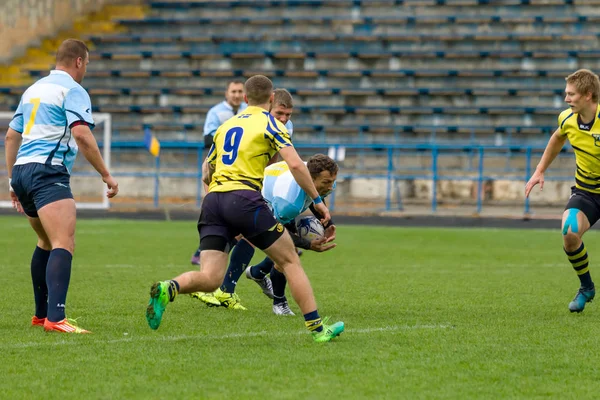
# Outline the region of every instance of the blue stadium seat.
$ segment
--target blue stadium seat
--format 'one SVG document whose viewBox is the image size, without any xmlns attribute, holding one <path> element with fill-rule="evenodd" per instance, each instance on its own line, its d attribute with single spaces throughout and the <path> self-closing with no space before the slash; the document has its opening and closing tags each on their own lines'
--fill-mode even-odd
<svg viewBox="0 0 600 400">
<path fill-rule="evenodd" d="M 95 44 L 84 84 L 91 94 L 96 112 L 112 112 L 114 128 L 126 135 L 136 135 L 146 126 L 165 136 L 184 132 L 185 140 L 200 140 L 206 111 L 223 97 L 224 84 L 231 79 L 244 79 L 258 73 L 269 76 L 277 87 L 285 87 L 294 95 L 296 106 L 294 120 L 296 132 L 307 137 L 316 134 L 381 136 L 444 134 L 459 137 L 476 134 L 529 135 L 547 135 L 553 131 L 557 113 L 563 108 L 564 77 L 578 68 L 595 68 L 600 58 L 596 44 L 600 36 L 600 14 L 587 12 L 580 0 L 505 0 L 491 7 L 490 0 L 298 0 L 164 1 L 149 1 L 151 9 L 149 16 L 141 19 L 124 18 L 114 20 L 125 28 L 118 34 L 93 35 L 88 38 Z M 21 88 L 0 88 L 0 107 L 14 108 Z M 47 71 L 31 70 L 31 77 L 46 75 Z M 588 0 L 584 6 L 600 5 L 600 0 Z"/>
</svg>

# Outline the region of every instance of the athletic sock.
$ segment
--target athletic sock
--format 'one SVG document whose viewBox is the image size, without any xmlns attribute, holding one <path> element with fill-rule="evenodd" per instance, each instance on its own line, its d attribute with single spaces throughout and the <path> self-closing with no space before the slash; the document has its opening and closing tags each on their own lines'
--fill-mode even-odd
<svg viewBox="0 0 600 400">
<path fill-rule="evenodd" d="M 46 279 L 48 291 L 48 304 L 47 317 L 50 322 L 58 322 L 65 319 L 65 307 L 67 294 L 70 280 L 72 261 L 72 254 L 65 249 L 59 248 L 51 251 L 48 260 L 46 274 Z"/>
<path fill-rule="evenodd" d="M 229 266 L 220 289 L 226 293 L 234 293 L 237 282 L 244 271 L 251 261 L 255 251 L 254 247 L 245 240 L 240 240 L 236 245 L 232 251 L 231 254 Z"/>
<path fill-rule="evenodd" d="M 582 242 L 580 247 L 576 250 L 572 252 L 565 251 L 570 262 L 573 268 L 577 274 L 580 280 L 582 288 L 591 289 L 595 286 L 594 285 L 589 271 L 589 261 L 587 251 L 583 242 Z"/>
<path fill-rule="evenodd" d="M 36 246 L 35 250 L 34 250 L 31 262 L 31 274 L 33 286 L 35 303 L 35 316 L 41 319 L 47 317 L 48 303 L 48 289 L 46 281 L 46 273 L 48 262 L 51 252 Z"/>
<path fill-rule="evenodd" d="M 323 329 L 322 321 L 319 315 L 317 310 L 316 310 L 306 314 L 304 314 L 305 322 L 305 324 L 308 330 L 312 332 L 321 332 Z"/>
</svg>

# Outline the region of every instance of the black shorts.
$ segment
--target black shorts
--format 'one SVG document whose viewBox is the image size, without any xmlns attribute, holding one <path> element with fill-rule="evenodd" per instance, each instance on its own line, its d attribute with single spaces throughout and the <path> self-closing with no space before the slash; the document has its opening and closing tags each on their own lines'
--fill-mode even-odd
<svg viewBox="0 0 600 400">
<path fill-rule="evenodd" d="M 573 208 L 581 210 L 586 216 L 591 226 L 593 226 L 600 218 L 600 194 L 593 193 L 577 188 L 574 185 L 571 189 L 571 195 L 567 204 L 565 210 Z"/>
<path fill-rule="evenodd" d="M 262 250 L 269 248 L 285 231 L 283 225 L 276 220 L 260 192 L 251 190 L 238 190 L 229 192 L 211 192 L 206 195 L 202 204 L 200 217 L 198 223 L 198 229 L 200 236 L 201 249 L 224 250 L 220 248 L 208 247 L 202 245 L 204 239 L 209 236 L 224 238 L 223 243 L 230 243 L 237 235 L 242 234 L 250 243 Z"/>
<path fill-rule="evenodd" d="M 38 163 L 29 163 L 27 164 L 14 166 L 12 173 L 12 186 L 23 208 L 26 215 L 35 218 L 39 217 L 37 211 L 46 205 L 64 199 L 72 199 L 73 197 L 70 187 L 70 176 L 65 166 L 61 165 L 50 165 Z"/>
<path fill-rule="evenodd" d="M 204 148 L 209 150 L 213 143 L 213 135 L 207 134 L 209 135 L 204 135 Z"/>
</svg>

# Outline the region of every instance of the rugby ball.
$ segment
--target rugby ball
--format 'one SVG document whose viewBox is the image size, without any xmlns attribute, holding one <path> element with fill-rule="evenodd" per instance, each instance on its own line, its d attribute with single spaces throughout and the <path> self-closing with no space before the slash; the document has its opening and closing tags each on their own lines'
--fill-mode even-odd
<svg viewBox="0 0 600 400">
<path fill-rule="evenodd" d="M 312 241 L 313 240 L 323 238 L 325 229 L 321 223 L 316 217 L 312 216 L 301 216 L 296 218 L 295 222 L 297 231 L 301 237 Z"/>
</svg>

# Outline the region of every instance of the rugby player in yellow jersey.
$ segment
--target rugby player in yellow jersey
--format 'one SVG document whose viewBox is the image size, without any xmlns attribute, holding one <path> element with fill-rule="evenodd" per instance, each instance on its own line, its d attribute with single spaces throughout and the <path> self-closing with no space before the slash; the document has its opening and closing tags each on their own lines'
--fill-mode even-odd
<svg viewBox="0 0 600 400">
<path fill-rule="evenodd" d="M 211 292 L 217 289 L 223 280 L 227 267 L 229 249 L 234 238 L 239 234 L 268 255 L 287 278 L 292 295 L 305 317 L 305 324 L 316 342 L 327 342 L 344 331 L 344 322 L 328 324 L 326 318 L 321 320 L 310 283 L 302 267 L 290 235 L 274 217 L 261 193 L 265 167 L 275 154 L 279 153 L 288 166 L 295 180 L 312 199 L 316 210 L 322 215 L 324 225 L 330 220 L 329 211 L 322 201 L 306 166 L 292 146 L 289 135 L 284 125 L 269 114 L 273 97 L 273 84 L 266 76 L 256 75 L 245 82 L 245 100 L 249 106 L 245 111 L 230 119 L 218 128 L 213 143 L 203 167 L 204 180 L 209 184 L 209 192 L 204 199 L 198 224 L 201 254 L 201 270 L 187 272 L 172 280 L 159 282 L 152 285 L 146 315 L 149 326 L 153 329 L 158 329 L 165 309 L 169 302 L 174 300 L 178 293 Z"/>
<path fill-rule="evenodd" d="M 568 139 L 575 153 L 576 161 L 575 186 L 572 187 L 572 192 L 562 217 L 562 230 L 564 250 L 580 280 L 580 288 L 568 307 L 571 312 L 582 312 L 586 304 L 595 297 L 595 287 L 589 271 L 588 255 L 582 237 L 586 231 L 600 219 L 600 107 L 598 103 L 600 92 L 600 79 L 591 70 L 581 69 L 566 77 L 565 101 L 570 106 L 560 114 L 558 120 L 558 128 L 551 137 L 536 170 L 526 185 L 525 194 L 527 198 L 533 187 L 539 183 L 542 191 L 544 182 L 544 173 L 561 150 Z"/>
</svg>

